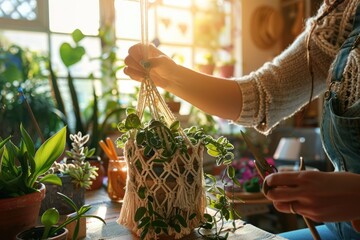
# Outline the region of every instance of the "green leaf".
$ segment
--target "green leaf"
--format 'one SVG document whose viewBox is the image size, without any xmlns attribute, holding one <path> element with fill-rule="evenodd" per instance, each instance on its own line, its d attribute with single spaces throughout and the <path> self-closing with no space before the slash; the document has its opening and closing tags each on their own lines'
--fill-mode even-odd
<svg viewBox="0 0 360 240">
<path fill-rule="evenodd" d="M 126 114 L 127 116 L 131 114 L 136 114 L 136 109 L 134 108 L 127 108 L 126 110 Z"/>
<path fill-rule="evenodd" d="M 175 121 L 171 124 L 170 129 L 170 130 L 174 132 L 179 130 L 180 126 L 180 121 L 176 120 L 178 121 Z"/>
<path fill-rule="evenodd" d="M 137 129 L 141 126 L 141 122 L 139 118 L 136 114 L 132 113 L 133 114 L 128 115 L 125 121 L 125 127 L 128 129 Z"/>
<path fill-rule="evenodd" d="M 18 67 L 13 63 L 10 63 L 4 70 L 1 74 L 7 82 L 19 81 L 20 80 L 23 78 L 22 73 Z"/>
<path fill-rule="evenodd" d="M 150 224 L 154 227 L 165 228 L 168 228 L 168 224 L 162 220 L 155 220 Z"/>
<path fill-rule="evenodd" d="M 177 233 L 180 233 L 181 232 L 181 228 L 179 224 L 174 224 L 173 227 Z"/>
<path fill-rule="evenodd" d="M 72 47 L 69 43 L 63 43 L 60 47 L 60 56 L 65 66 L 68 67 L 77 63 L 81 60 L 85 53 L 85 49 L 81 46 Z"/>
<path fill-rule="evenodd" d="M 60 157 L 63 152 L 65 148 L 66 136 L 66 127 L 64 127 L 60 130 L 54 135 L 43 143 L 37 151 L 34 158 L 35 162 L 35 169 L 33 177 L 37 178 L 39 176 L 49 170 L 53 163 Z"/>
<path fill-rule="evenodd" d="M 222 187 L 217 187 L 217 190 L 223 195 L 225 195 L 225 193 L 224 189 L 220 188 Z"/>
<path fill-rule="evenodd" d="M 235 178 L 232 178 L 233 183 L 238 186 L 241 187 L 242 186 L 238 179 L 234 177 Z"/>
<path fill-rule="evenodd" d="M 49 183 L 54 184 L 60 186 L 62 186 L 62 182 L 60 178 L 55 174 L 48 174 L 39 179 L 39 182 L 45 183 Z"/>
<path fill-rule="evenodd" d="M 147 226 L 150 222 L 150 217 L 148 216 L 145 217 L 140 220 L 138 227 L 137 225 L 138 230 L 139 229 L 145 226 Z"/>
<path fill-rule="evenodd" d="M 227 169 L 227 174 L 230 179 L 233 179 L 235 176 L 235 170 L 233 166 L 228 166 Z"/>
<path fill-rule="evenodd" d="M 144 143 L 145 137 L 145 132 L 143 131 L 139 131 L 136 136 L 136 141 L 138 145 L 142 145 Z"/>
<path fill-rule="evenodd" d="M 43 231 L 42 239 L 48 239 L 49 237 L 49 233 L 52 226 L 57 224 L 60 218 L 60 215 L 57 209 L 53 208 L 49 208 L 51 209 L 47 209 L 42 215 L 41 218 L 41 222 L 44 226 L 44 233 Z"/>
<path fill-rule="evenodd" d="M 152 216 L 154 212 L 152 204 L 152 202 L 148 201 L 147 206 L 148 204 L 148 211 L 150 216 Z"/>
<path fill-rule="evenodd" d="M 24 128 L 22 124 L 20 124 L 21 139 L 25 145 L 27 150 L 31 156 L 34 156 L 35 154 L 35 149 L 34 144 L 30 136 L 26 130 Z"/>
<path fill-rule="evenodd" d="M 5 146 L 6 143 L 10 140 L 12 136 L 10 136 L 8 137 L 2 141 L 0 143 L 0 149 L 4 147 L 2 146 Z"/>
<path fill-rule="evenodd" d="M 197 214 L 195 213 L 194 213 L 189 216 L 189 220 L 191 220 L 195 218 Z"/>
<path fill-rule="evenodd" d="M 148 226 L 146 226 L 142 232 L 141 231 L 140 238 L 141 240 L 145 239 L 146 236 L 149 230 Z"/>
<path fill-rule="evenodd" d="M 72 37 L 75 43 L 77 43 L 81 41 L 85 36 L 81 31 L 82 30 L 76 29 L 72 32 Z"/>
<path fill-rule="evenodd" d="M 215 157 L 216 157 L 220 155 L 220 152 L 219 152 L 215 150 L 208 149 L 207 152 L 210 156 Z"/>
<path fill-rule="evenodd" d="M 136 222 L 141 220 L 147 211 L 148 210 L 144 207 L 139 207 L 136 212 L 135 215 L 134 219 Z"/>
<path fill-rule="evenodd" d="M 213 218 L 210 214 L 206 213 L 204 214 L 204 218 L 205 218 L 207 222 L 212 223 L 213 222 Z"/>
<path fill-rule="evenodd" d="M 187 223 L 185 219 L 179 214 L 176 214 L 175 217 L 179 222 L 182 226 L 186 228 L 187 227 Z"/>
<path fill-rule="evenodd" d="M 140 187 L 138 191 L 138 195 L 141 199 L 145 199 L 146 195 L 146 187 Z"/>
</svg>

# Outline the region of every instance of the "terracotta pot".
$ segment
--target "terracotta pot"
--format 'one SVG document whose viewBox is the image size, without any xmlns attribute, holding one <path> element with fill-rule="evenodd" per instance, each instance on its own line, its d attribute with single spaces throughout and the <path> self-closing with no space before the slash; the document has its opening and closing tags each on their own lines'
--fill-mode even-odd
<svg viewBox="0 0 360 240">
<path fill-rule="evenodd" d="M 170 110 L 174 113 L 179 113 L 181 106 L 181 102 L 171 101 L 167 101 L 166 103 Z"/>
<path fill-rule="evenodd" d="M 98 169 L 97 171 L 98 175 L 92 182 L 92 184 L 89 190 L 95 190 L 100 189 L 103 185 L 103 181 L 105 173 L 105 170 L 102 162 L 100 157 L 99 156 L 95 156 L 93 157 L 85 159 L 90 163 L 90 165 L 97 167 Z"/>
<path fill-rule="evenodd" d="M 222 65 L 224 66 L 220 66 L 218 70 L 219 70 L 219 72 L 220 76 L 221 76 L 225 78 L 230 78 L 234 76 L 235 66 L 233 65 Z"/>
<path fill-rule="evenodd" d="M 9 240 L 16 239 L 16 234 L 24 230 L 35 226 L 37 221 L 42 200 L 44 199 L 45 193 L 45 185 L 40 183 L 39 191 L 21 196 L 12 198 L 0 199 L 0 226 L 1 238 Z"/>
<path fill-rule="evenodd" d="M 17 240 L 32 240 L 41 239 L 42 235 L 44 231 L 44 227 L 42 226 L 37 226 L 39 227 L 34 227 L 32 228 L 19 233 L 16 237 Z M 47 238 L 49 240 L 65 240 L 67 239 L 68 231 L 66 228 L 62 228 L 58 233 L 57 235 L 53 237 Z"/>
<path fill-rule="evenodd" d="M 199 71 L 206 74 L 211 75 L 213 75 L 215 68 L 215 64 L 207 64 L 209 65 L 204 64 L 200 64 L 197 66 Z"/>
</svg>

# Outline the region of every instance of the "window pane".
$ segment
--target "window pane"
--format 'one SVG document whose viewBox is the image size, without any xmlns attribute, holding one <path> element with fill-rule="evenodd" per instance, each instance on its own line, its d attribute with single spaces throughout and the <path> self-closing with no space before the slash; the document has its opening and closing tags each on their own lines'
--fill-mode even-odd
<svg viewBox="0 0 360 240">
<path fill-rule="evenodd" d="M 48 46 L 46 33 L 42 33 L 23 31 L 2 31 L 0 34 L 1 38 L 1 42 L 5 43 L 6 44 L 13 44 L 18 45 L 23 48 L 28 48 L 34 51 L 40 51 L 44 53 L 47 53 L 49 48 Z"/>
<path fill-rule="evenodd" d="M 84 47 L 86 52 L 81 61 L 70 67 L 73 77 L 88 77 L 92 72 L 96 77 L 100 75 L 100 64 L 99 60 L 92 60 L 93 58 L 97 58 L 101 55 L 100 44 L 100 39 L 93 37 L 85 37 L 79 44 Z M 52 60 L 53 68 L 59 76 L 66 76 L 67 72 L 65 67 L 61 60 L 59 52 L 60 47 L 62 43 L 67 42 L 72 44 L 72 40 L 70 36 L 66 35 L 53 34 L 51 38 L 52 44 L 52 50 L 51 48 L 52 56 Z"/>
<path fill-rule="evenodd" d="M 93 35 L 97 35 L 99 27 L 99 1 L 91 0 L 93 1 L 85 0 L 49 0 L 49 7 L 50 29 L 52 31 L 58 32 L 71 33 L 74 29 L 79 28 L 84 34 Z"/>
<path fill-rule="evenodd" d="M 166 5 L 178 6 L 183 7 L 190 7 L 191 5 L 191 0 L 180 0 L 182 1 L 176 0 L 163 0 L 163 3 Z"/>
<path fill-rule="evenodd" d="M 192 34 L 193 29 L 192 28 L 192 16 L 190 10 L 185 10 L 173 8 L 165 7 L 158 7 L 158 18 L 157 22 L 158 26 L 158 30 L 160 42 L 184 44 L 191 44 L 193 39 Z"/>
<path fill-rule="evenodd" d="M 37 17 L 37 1 L 35 0 L 29 0 L 17 1 L 11 0 L 13 1 L 5 0 L 0 0 L 0 18 L 5 18 L 21 20 L 26 20 L 31 21 L 36 19 Z"/>
<path fill-rule="evenodd" d="M 133 39 L 141 39 L 140 33 L 141 33 L 140 7 L 139 2 L 133 2 L 121 0 L 117 0 L 115 3 L 116 21 L 115 19 L 116 29 L 116 33 L 118 37 L 128 38 Z"/>
</svg>

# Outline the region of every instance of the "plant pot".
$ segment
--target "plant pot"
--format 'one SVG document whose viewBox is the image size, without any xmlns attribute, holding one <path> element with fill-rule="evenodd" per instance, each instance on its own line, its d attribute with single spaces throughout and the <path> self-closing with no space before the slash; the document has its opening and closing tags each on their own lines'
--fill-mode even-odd
<svg viewBox="0 0 360 240">
<path fill-rule="evenodd" d="M 167 101 L 166 103 L 169 108 L 171 111 L 171 112 L 175 113 L 179 113 L 181 106 L 181 102 L 173 101 Z"/>
<path fill-rule="evenodd" d="M 30 228 L 36 225 L 37 220 L 42 200 L 44 199 L 45 193 L 45 185 L 40 183 L 39 188 L 39 192 L 36 192 L 17 197 L 12 198 L 0 199 L 0 226 L 1 238 L 9 240 L 15 239 L 17 233 Z"/>
<path fill-rule="evenodd" d="M 206 74 L 211 75 L 213 75 L 213 73 L 215 69 L 215 64 L 198 64 L 198 66 L 197 66 L 199 71 Z"/>
<path fill-rule="evenodd" d="M 42 226 L 37 226 L 39 227 L 34 227 L 30 229 L 23 231 L 16 235 L 16 239 L 19 240 L 40 240 L 44 231 L 44 227 Z M 65 240 L 67 239 L 68 231 L 66 228 L 62 228 L 57 234 L 57 235 L 53 237 L 47 238 L 49 240 Z"/>
<path fill-rule="evenodd" d="M 97 167 L 98 169 L 97 171 L 98 175 L 92 182 L 92 184 L 89 190 L 95 190 L 100 189 L 103 185 L 103 181 L 105 173 L 105 170 L 102 162 L 100 157 L 98 156 L 94 156 L 92 157 L 86 158 L 85 162 L 86 161 L 87 161 L 91 164 L 90 165 Z"/>
<path fill-rule="evenodd" d="M 230 78 L 234 76 L 235 66 L 233 65 L 222 65 L 224 66 L 220 66 L 218 70 L 219 70 L 219 72 L 220 76 L 221 76 L 225 78 Z"/>
<path fill-rule="evenodd" d="M 51 184 L 46 184 L 46 195 L 41 205 L 40 214 L 44 213 L 48 209 L 54 207 L 59 211 L 60 215 L 66 215 L 72 213 L 74 210 L 65 202 L 61 196 L 56 193 L 61 192 L 70 198 L 74 201 L 77 207 L 80 207 L 85 204 L 85 188 L 76 188 L 72 181 L 71 176 L 67 175 L 59 175 L 62 181 L 62 186 Z"/>
</svg>

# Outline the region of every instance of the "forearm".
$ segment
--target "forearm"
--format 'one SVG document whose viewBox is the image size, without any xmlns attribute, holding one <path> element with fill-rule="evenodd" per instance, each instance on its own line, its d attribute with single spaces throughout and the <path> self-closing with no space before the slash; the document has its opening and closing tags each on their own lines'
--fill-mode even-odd
<svg viewBox="0 0 360 240">
<path fill-rule="evenodd" d="M 219 78 L 203 74 L 181 66 L 178 66 L 178 72 L 173 74 L 168 85 L 164 88 L 209 114 L 217 116 L 225 119 L 236 120 L 240 114 L 242 104 L 241 101 L 241 91 L 238 85 L 234 80 Z"/>
</svg>

